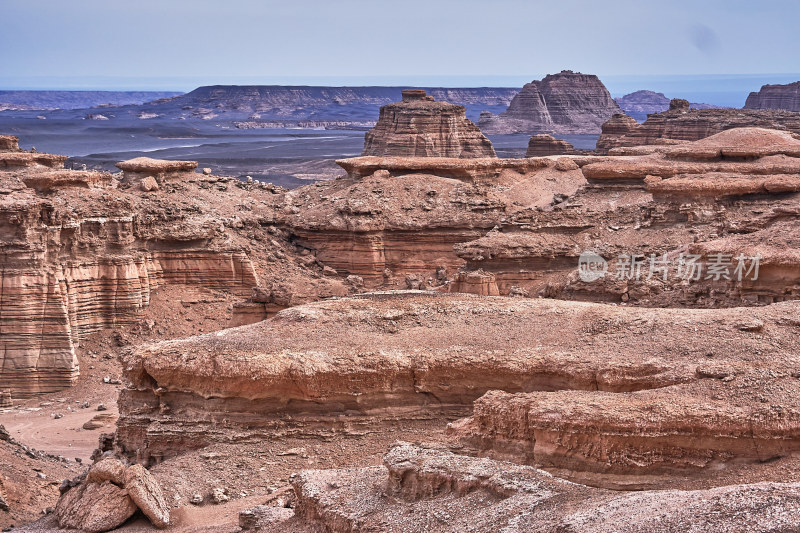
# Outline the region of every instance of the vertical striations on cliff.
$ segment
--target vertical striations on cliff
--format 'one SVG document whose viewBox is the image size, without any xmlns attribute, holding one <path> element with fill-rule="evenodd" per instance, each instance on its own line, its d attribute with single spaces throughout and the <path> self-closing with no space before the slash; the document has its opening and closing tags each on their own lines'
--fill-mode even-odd
<svg viewBox="0 0 800 533">
<path fill-rule="evenodd" d="M 465 117 L 465 107 L 444 102 L 437 102 L 423 90 L 410 89 L 402 91 L 402 101 L 381 107 L 379 121 L 373 129 L 366 133 L 363 155 L 370 156 L 445 157 L 464 158 L 497 157 L 489 139 L 484 136 L 476 125 Z"/>
<path fill-rule="evenodd" d="M 507 110 L 498 116 L 483 112 L 478 126 L 486 133 L 547 133 L 570 134 L 592 134 L 599 133 L 603 123 L 622 110 L 596 75 L 578 73 L 566 70 L 558 74 L 549 75 L 539 81 L 534 81 L 525 85 L 520 92 L 511 102 Z"/>
</svg>

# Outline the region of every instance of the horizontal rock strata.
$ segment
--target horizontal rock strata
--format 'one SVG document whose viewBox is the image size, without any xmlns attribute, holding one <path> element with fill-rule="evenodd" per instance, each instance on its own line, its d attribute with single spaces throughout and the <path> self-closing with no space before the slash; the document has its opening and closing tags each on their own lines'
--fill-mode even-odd
<svg viewBox="0 0 800 533">
<path fill-rule="evenodd" d="M 800 81 L 784 85 L 776 84 L 770 84 L 762 86 L 759 92 L 751 92 L 748 97 L 745 104 L 744 109 L 748 109 L 763 110 L 767 109 L 782 110 L 796 112 L 800 112 Z"/>
<path fill-rule="evenodd" d="M 753 127 L 784 130 L 791 133 L 800 134 L 800 113 L 778 110 L 738 109 L 690 109 L 687 100 L 673 100 L 669 110 L 662 113 L 651 114 L 643 124 L 635 124 L 634 118 L 630 120 L 612 117 L 610 123 L 604 126 L 602 135 L 597 142 L 597 151 L 603 154 L 616 147 L 667 144 L 673 144 L 680 141 L 695 141 L 734 128 L 748 128 Z"/>
<path fill-rule="evenodd" d="M 621 110 L 597 76 L 567 71 L 547 76 L 541 80 L 526 84 L 514 98 L 505 112 L 499 115 L 488 113 L 482 113 L 478 126 L 486 133 L 533 133 L 586 134 L 599 133 L 603 123 Z"/>
<path fill-rule="evenodd" d="M 363 156 L 447 157 L 462 158 L 496 157 L 492 144 L 471 121 L 465 117 L 465 107 L 444 102 L 436 102 L 422 90 L 409 89 L 402 92 L 402 101 L 381 107 L 379 119 L 374 128 L 366 133 Z"/>
<path fill-rule="evenodd" d="M 660 429 L 680 433 L 681 408 L 706 413 L 706 403 L 716 412 L 708 421 L 709 430 L 741 437 L 753 421 L 770 411 L 769 405 L 743 410 L 710 399 L 716 393 L 730 399 L 764 389 L 770 404 L 783 406 L 783 416 L 765 419 L 762 454 L 741 438 L 739 448 L 719 446 L 719 458 L 760 458 L 790 451 L 799 446 L 800 422 L 793 415 L 797 385 L 791 377 L 791 354 L 799 340 L 790 322 L 798 304 L 786 303 L 759 310 L 740 309 L 720 310 L 622 309 L 606 305 L 544 300 L 414 294 L 378 293 L 359 299 L 343 299 L 286 309 L 265 322 L 185 340 L 164 342 L 134 350 L 125 361 L 127 388 L 121 393 L 117 443 L 128 455 L 143 461 L 158 461 L 182 448 L 235 439 L 252 438 L 267 431 L 336 432 L 377 415 L 388 419 L 465 406 L 492 388 L 513 393 L 539 391 L 581 391 L 585 392 L 535 392 L 567 410 L 569 397 L 582 406 L 587 399 L 624 403 L 642 397 L 642 405 L 663 406 L 675 413 Z M 668 463 L 672 447 L 694 448 L 714 458 L 717 449 L 701 436 L 671 442 L 649 441 L 633 410 L 607 431 L 626 432 Z M 567 455 L 590 454 L 591 446 L 603 440 L 604 409 L 586 410 L 584 427 L 597 421 L 599 436 L 576 442 Z M 641 356 L 623 360 L 616 355 L 634 343 Z M 333 339 L 344 323 L 349 328 L 346 344 Z M 689 349 L 683 341 L 686 331 L 694 331 L 695 340 Z M 748 324 L 759 322 L 762 333 L 749 333 Z M 677 387 L 684 391 L 681 404 L 670 391 Z M 586 339 L 603 340 L 587 352 Z M 744 425 L 725 425 L 738 415 Z M 753 361 L 748 353 L 770 354 Z M 767 367 L 776 373 L 774 377 L 764 374 Z"/>
</svg>

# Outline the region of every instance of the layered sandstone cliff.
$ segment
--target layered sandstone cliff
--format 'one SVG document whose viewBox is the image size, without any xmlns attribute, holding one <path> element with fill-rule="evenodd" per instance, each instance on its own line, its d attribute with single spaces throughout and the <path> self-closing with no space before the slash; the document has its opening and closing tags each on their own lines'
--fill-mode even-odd
<svg viewBox="0 0 800 533">
<path fill-rule="evenodd" d="M 602 134 L 597 142 L 597 152 L 606 153 L 611 149 L 618 147 L 670 144 L 683 141 L 692 141 L 701 139 L 728 129 L 747 127 L 755 127 L 784 130 L 793 133 L 800 133 L 800 113 L 777 110 L 751 109 L 691 109 L 688 101 L 675 99 L 671 101 L 669 111 L 650 115 L 642 125 L 620 117 L 612 117 L 609 123 L 604 124 Z"/>
<path fill-rule="evenodd" d="M 543 79 L 526 84 L 509 105 L 508 109 L 500 115 L 482 114 L 479 123 L 481 130 L 487 133 L 545 133 L 568 134 L 599 133 L 603 123 L 621 110 L 597 76 L 567 71 L 547 76 Z"/>
<path fill-rule="evenodd" d="M 800 422 L 796 407 L 800 386 L 793 376 L 794 353 L 800 346 L 795 326 L 798 302 L 786 302 L 759 309 L 744 308 L 715 310 L 645 309 L 543 299 L 518 299 L 415 293 L 382 293 L 318 303 L 285 310 L 266 322 L 183 340 L 162 342 L 134 350 L 125 359 L 127 386 L 120 398 L 117 444 L 125 454 L 142 462 L 157 462 L 184 450 L 216 443 L 257 439 L 270 432 L 331 435 L 373 423 L 375 419 L 388 420 L 434 413 L 446 418 L 490 390 L 497 390 L 477 402 L 473 418 L 453 426 L 466 445 L 520 462 L 532 462 L 575 471 L 644 474 L 665 469 L 702 468 L 728 461 L 762 461 L 800 450 Z M 690 346 L 683 340 L 688 330 L 694 335 Z M 337 334 L 345 323 L 348 329 L 344 337 Z M 764 402 L 744 401 L 758 395 Z"/>
<path fill-rule="evenodd" d="M 0 173 L 0 237 L 2 284 L 0 323 L 3 333 L 0 343 L 0 381 L 15 400 L 71 386 L 79 373 L 74 347 L 77 342 L 96 330 L 137 322 L 150 300 L 151 293 L 164 284 L 191 284 L 249 295 L 251 288 L 259 284 L 249 256 L 233 241 L 223 219 L 216 219 L 198 205 L 198 193 L 193 201 L 143 195 L 137 188 L 123 193 L 108 173 L 44 169 L 32 160 L 28 166 Z M 183 197 L 187 184 L 173 184 L 178 196 Z"/>
<path fill-rule="evenodd" d="M 762 86 L 759 92 L 751 92 L 748 97 L 745 104 L 744 109 L 759 110 L 765 110 L 769 109 L 790 111 L 795 112 L 800 112 L 800 81 L 784 85 L 774 84 L 770 84 Z"/>
<path fill-rule="evenodd" d="M 381 107 L 379 120 L 374 128 L 366 133 L 363 156 L 447 157 L 466 158 L 495 157 L 496 155 L 490 142 L 473 123 L 466 118 L 464 107 L 443 102 L 436 102 L 422 90 L 409 89 L 402 92 L 402 101 Z"/>
<path fill-rule="evenodd" d="M 518 210 L 551 204 L 555 195 L 570 195 L 586 183 L 577 166 L 561 166 L 555 160 L 543 159 L 361 157 L 338 161 L 348 172 L 349 177 L 288 192 L 284 197 L 285 207 L 277 217 L 297 242 L 312 251 L 317 259 L 340 274 L 360 276 L 369 288 L 407 288 L 406 276 L 416 276 L 423 286 L 440 285 L 448 278 L 442 272 L 453 273 L 464 262 L 453 252 L 453 245 L 475 239 L 499 223 L 505 217 Z"/>
<path fill-rule="evenodd" d="M 483 284 L 471 286 L 465 274 L 450 286 L 451 290 L 485 293 L 514 294 L 658 305 L 705 306 L 751 305 L 800 298 L 800 278 L 795 273 L 798 264 L 792 233 L 785 230 L 797 223 L 800 206 L 800 142 L 787 132 L 754 128 L 728 130 L 697 142 L 641 149 L 641 154 L 603 158 L 575 157 L 589 186 L 556 204 L 549 210 L 521 212 L 507 218 L 505 223 L 475 241 L 456 245 L 456 253 L 466 261 L 465 271 L 480 273 Z M 705 274 L 690 281 L 681 277 L 680 261 L 689 255 L 701 257 L 706 264 L 720 254 L 730 263 L 724 278 L 711 279 Z M 582 253 L 589 251 L 608 261 L 601 278 L 586 281 L 578 275 Z M 759 275 L 746 278 L 735 274 L 739 257 L 758 258 Z M 627 269 L 623 261 L 637 256 L 641 262 Z"/>
</svg>

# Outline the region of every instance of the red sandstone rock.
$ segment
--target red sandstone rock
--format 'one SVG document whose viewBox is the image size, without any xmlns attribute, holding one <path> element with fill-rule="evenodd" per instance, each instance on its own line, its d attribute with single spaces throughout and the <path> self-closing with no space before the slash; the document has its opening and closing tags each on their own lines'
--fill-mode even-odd
<svg viewBox="0 0 800 533">
<path fill-rule="evenodd" d="M 14 136 L 0 135 L 0 152 L 15 152 L 20 151 L 18 143 L 18 138 Z"/>
<path fill-rule="evenodd" d="M 183 161 L 161 160 L 144 157 L 139 157 L 133 159 L 117 163 L 116 166 L 124 172 L 125 180 L 132 182 L 141 182 L 148 177 L 154 178 L 157 182 L 189 179 L 193 174 L 199 163 L 192 161 Z"/>
<path fill-rule="evenodd" d="M 538 134 L 531 136 L 526 153 L 526 157 L 535 157 L 581 153 L 575 149 L 573 145 L 563 140 L 557 139 L 547 134 Z"/>
<path fill-rule="evenodd" d="M 784 85 L 776 84 L 770 84 L 762 86 L 759 92 L 751 92 L 748 97 L 745 104 L 744 109 L 767 110 L 765 109 L 782 110 L 796 112 L 800 112 L 800 81 Z"/>
<path fill-rule="evenodd" d="M 758 128 L 777 129 L 796 134 L 800 133 L 800 114 L 792 112 L 775 110 L 733 109 L 689 109 L 689 104 L 684 100 L 682 105 L 671 108 L 663 113 L 653 114 L 642 124 L 634 124 L 635 121 L 613 117 L 597 142 L 597 149 L 601 154 L 615 147 L 667 144 L 673 144 L 679 141 L 695 141 L 734 128 Z"/>
<path fill-rule="evenodd" d="M 426 96 L 424 90 L 403 90 L 403 101 L 383 106 L 380 111 L 380 117 L 375 127 L 365 134 L 364 156 L 450 157 L 467 158 L 497 157 L 490 142 L 473 123 L 465 117 L 465 107 L 444 102 L 434 102 L 432 97 Z"/>
</svg>

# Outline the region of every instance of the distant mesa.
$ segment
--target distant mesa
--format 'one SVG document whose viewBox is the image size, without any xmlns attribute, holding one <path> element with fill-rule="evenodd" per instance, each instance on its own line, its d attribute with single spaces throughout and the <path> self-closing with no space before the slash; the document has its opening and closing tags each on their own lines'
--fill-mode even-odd
<svg viewBox="0 0 800 533">
<path fill-rule="evenodd" d="M 482 113 L 479 123 L 480 129 L 486 133 L 502 134 L 521 133 L 589 134 L 599 134 L 602 124 L 621 110 L 606 88 L 596 75 L 578 73 L 567 70 L 548 76 L 539 81 L 534 81 L 525 85 L 520 92 L 511 102 L 507 110 L 501 114 Z"/>
<path fill-rule="evenodd" d="M 375 127 L 366 133 L 363 155 L 368 156 L 438 157 L 469 158 L 497 157 L 489 140 L 474 123 L 466 118 L 464 106 L 441 102 L 437 102 L 422 89 L 407 89 L 402 91 L 402 101 L 381 107 L 378 121 Z"/>
<path fill-rule="evenodd" d="M 646 90 L 640 90 L 615 99 L 616 102 L 625 113 L 640 122 L 646 119 L 648 114 L 664 112 L 668 110 L 670 106 L 670 99 L 662 93 Z M 718 106 L 702 103 L 689 103 L 690 108 L 699 109 L 709 109 L 720 108 Z"/>
<path fill-rule="evenodd" d="M 800 81 L 787 84 L 770 84 L 762 86 L 759 92 L 751 92 L 746 101 L 744 108 L 754 110 L 782 110 L 796 112 L 800 112 Z"/>
</svg>

